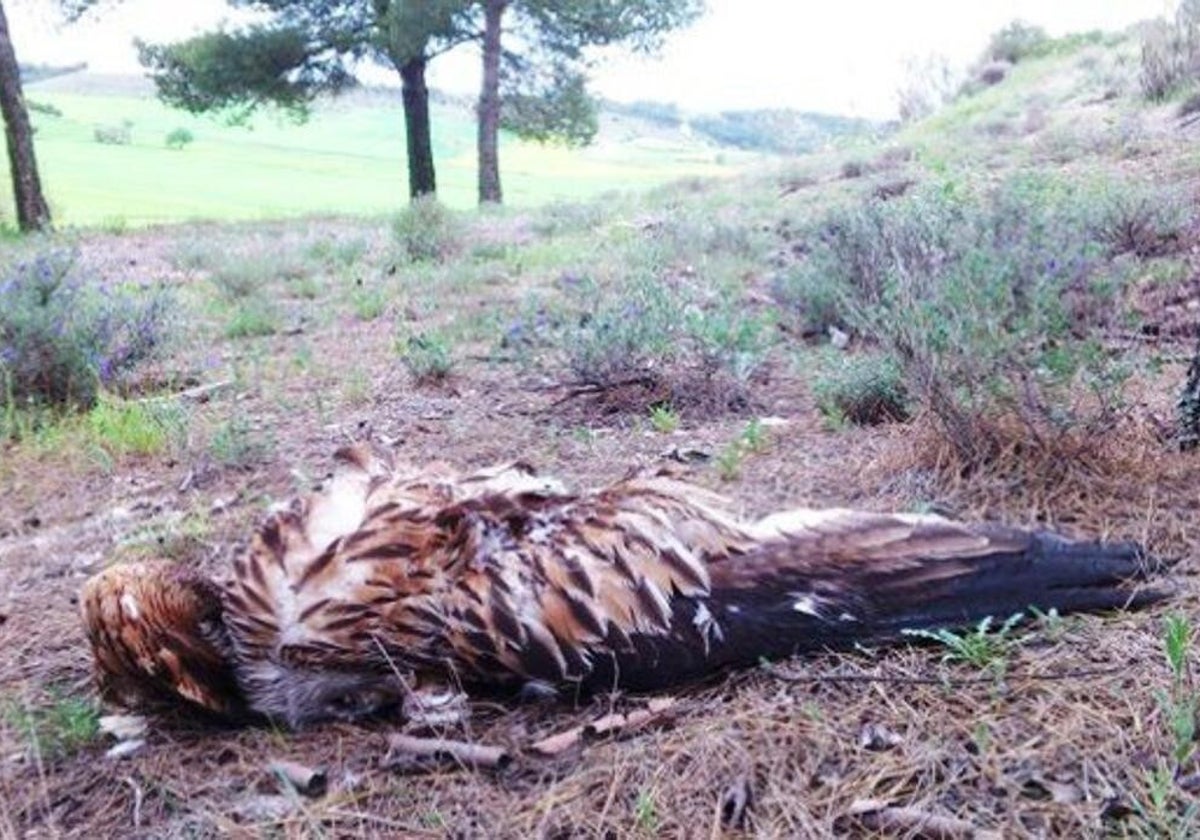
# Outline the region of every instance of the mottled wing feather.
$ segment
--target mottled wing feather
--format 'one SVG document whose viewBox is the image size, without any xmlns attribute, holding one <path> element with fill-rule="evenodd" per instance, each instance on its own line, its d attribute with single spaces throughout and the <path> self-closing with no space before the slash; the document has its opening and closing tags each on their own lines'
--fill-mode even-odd
<svg viewBox="0 0 1200 840">
<path fill-rule="evenodd" d="M 456 583 L 438 602 L 450 658 L 465 672 L 462 676 L 496 681 L 529 679 L 584 680 L 597 659 L 628 652 L 634 636 L 664 637 L 671 633 L 677 599 L 702 597 L 710 587 L 706 565 L 714 557 L 745 551 L 751 544 L 744 531 L 708 505 L 691 500 L 681 484 L 657 479 L 634 479 L 590 496 L 481 494 L 460 504 L 452 517 L 441 517 L 453 530 L 444 537 L 445 550 L 431 562 L 456 570 Z M 397 625 L 405 624 L 404 607 L 398 603 L 388 616 Z M 508 673 L 495 673 L 497 663 Z"/>
</svg>

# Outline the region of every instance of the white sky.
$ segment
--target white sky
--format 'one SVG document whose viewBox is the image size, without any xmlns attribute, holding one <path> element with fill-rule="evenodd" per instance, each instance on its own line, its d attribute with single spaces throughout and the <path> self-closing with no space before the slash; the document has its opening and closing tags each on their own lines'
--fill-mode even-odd
<svg viewBox="0 0 1200 840">
<path fill-rule="evenodd" d="M 905 60 L 937 54 L 963 65 L 979 54 L 989 35 L 1016 17 L 1045 27 L 1053 35 L 1092 29 L 1120 29 L 1135 21 L 1173 12 L 1176 0 L 835 0 L 826 3 L 797 0 L 709 0 L 709 13 L 691 28 L 671 35 L 660 58 L 646 59 L 615 52 L 601 56 L 593 74 L 594 91 L 613 99 L 673 101 L 688 109 L 786 107 L 874 117 L 893 117 Z M 129 0 L 88 24 L 63 30 L 54 25 L 54 0 L 8 0 L 10 23 L 19 59 L 30 62 L 88 62 L 93 70 L 105 72 L 140 72 L 130 44 L 135 35 L 150 41 L 178 39 L 213 26 L 231 13 L 222 0 Z M 430 84 L 455 93 L 474 93 L 478 84 L 478 55 L 469 49 L 439 57 L 430 67 Z M 373 83 L 395 79 L 392 73 L 370 76 Z"/>
</svg>

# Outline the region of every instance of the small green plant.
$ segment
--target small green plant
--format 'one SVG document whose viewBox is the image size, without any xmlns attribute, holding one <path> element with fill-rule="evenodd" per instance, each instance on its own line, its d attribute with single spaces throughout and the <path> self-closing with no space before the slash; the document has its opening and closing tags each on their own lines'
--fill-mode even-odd
<svg viewBox="0 0 1200 840">
<path fill-rule="evenodd" d="M 371 321 L 377 319 L 385 313 L 387 307 L 388 297 L 386 290 L 378 286 L 367 287 L 363 286 L 356 286 L 350 295 L 350 302 L 356 317 L 363 321 Z"/>
<path fill-rule="evenodd" d="M 726 446 L 716 455 L 714 462 L 721 480 L 729 482 L 740 478 L 742 466 L 745 456 L 745 452 L 739 441 L 734 441 Z"/>
<path fill-rule="evenodd" d="M 595 283 L 586 279 L 579 281 L 580 298 L 585 301 L 588 310 L 563 331 L 561 338 L 568 365 L 578 383 L 605 387 L 640 377 L 652 377 L 656 371 L 673 362 L 678 354 L 681 328 L 678 303 L 672 300 L 666 287 L 651 278 L 640 278 L 605 295 Z"/>
<path fill-rule="evenodd" d="M 941 659 L 945 662 L 960 662 L 982 670 L 990 670 L 1001 678 L 1007 669 L 1008 659 L 1012 651 L 1022 640 L 1011 636 L 1014 629 L 1024 618 L 1023 613 L 1016 613 L 1007 618 L 997 629 L 992 630 L 993 616 L 986 616 L 969 632 L 960 633 L 944 628 L 935 630 L 917 629 L 906 629 L 901 632 L 911 637 L 926 639 L 939 643 L 946 649 Z"/>
<path fill-rule="evenodd" d="M 433 197 L 424 197 L 415 200 L 396 217 L 393 223 L 393 234 L 403 254 L 412 262 L 442 262 L 458 251 L 461 246 L 460 224 L 456 216 Z"/>
<path fill-rule="evenodd" d="M 350 268 L 359 262 L 366 252 L 368 248 L 367 242 L 361 238 L 353 238 L 345 239 L 330 237 L 323 237 L 313 241 L 307 246 L 305 253 L 308 258 L 336 268 Z"/>
<path fill-rule="evenodd" d="M 1172 759 L 1176 767 L 1183 765 L 1191 758 L 1196 749 L 1196 721 L 1200 706 L 1200 696 L 1193 691 L 1190 682 L 1191 674 L 1189 664 L 1192 636 L 1192 627 L 1186 616 L 1176 613 L 1167 617 L 1164 623 L 1164 653 L 1172 674 L 1172 683 L 1169 691 L 1158 692 L 1158 701 L 1172 737 L 1173 749 Z"/>
<path fill-rule="evenodd" d="M 635 805 L 635 821 L 638 829 L 652 834 L 658 831 L 659 820 L 655 798 L 653 791 L 644 791 L 639 792 Z"/>
<path fill-rule="evenodd" d="M 1200 694 L 1195 689 L 1190 663 L 1192 652 L 1193 627 L 1185 614 L 1175 613 L 1166 617 L 1163 627 L 1163 649 L 1171 679 L 1169 687 L 1154 692 L 1170 747 L 1170 756 L 1161 758 L 1154 766 L 1145 770 L 1143 778 L 1144 799 L 1135 801 L 1135 808 L 1144 824 L 1139 827 L 1149 836 L 1174 837 L 1192 837 L 1200 820 L 1200 806 L 1191 795 L 1182 791 L 1179 782 L 1196 755 L 1197 717 L 1200 712 Z"/>
<path fill-rule="evenodd" d="M 267 336 L 275 334 L 279 330 L 278 315 L 275 309 L 267 300 L 257 297 L 241 299 L 233 308 L 225 327 L 225 336 L 232 339 Z"/>
<path fill-rule="evenodd" d="M 759 418 L 752 418 L 739 435 L 717 454 L 714 461 L 721 479 L 725 481 L 733 481 L 740 477 L 744 460 L 751 454 L 759 454 L 766 451 L 770 444 L 770 437 L 767 429 Z"/>
<path fill-rule="evenodd" d="M 749 452 L 757 454 L 766 451 L 770 443 L 770 436 L 767 428 L 759 418 L 755 417 L 749 421 L 743 430 L 739 439 L 741 446 Z"/>
<path fill-rule="evenodd" d="M 181 150 L 195 141 L 195 135 L 188 129 L 183 127 L 178 127 L 167 133 L 165 140 L 165 146 L 170 149 L 175 150 Z"/>
<path fill-rule="evenodd" d="M 93 440 L 111 456 L 118 457 L 128 454 L 149 455 L 165 452 L 181 441 L 185 426 L 184 416 L 177 405 L 160 400 L 146 401 L 126 401 L 104 395 L 87 416 L 87 427 Z"/>
<path fill-rule="evenodd" d="M 107 216 L 101 220 L 99 227 L 106 233 L 119 236 L 129 231 L 129 227 L 128 219 L 121 214 Z"/>
<path fill-rule="evenodd" d="M 397 340 L 397 351 L 403 363 L 417 382 L 421 384 L 441 382 L 451 373 L 454 363 L 452 348 L 448 339 L 443 333 L 433 331 L 405 336 Z"/>
<path fill-rule="evenodd" d="M 28 741 L 32 752 L 44 759 L 59 759 L 70 755 L 90 743 L 99 734 L 99 713 L 97 707 L 88 699 L 60 694 L 47 706 L 32 707 L 24 703 L 9 702 L 3 708 L 3 714 L 8 723 L 23 734 Z"/>
<path fill-rule="evenodd" d="M 650 414 L 651 427 L 656 431 L 663 434 L 670 434 L 678 428 L 680 420 L 678 413 L 668 404 L 658 404 L 651 407 Z"/>
<path fill-rule="evenodd" d="M 273 446 L 269 439 L 243 416 L 235 415 L 216 427 L 209 438 L 208 451 L 213 460 L 221 466 L 233 468 L 246 468 L 270 459 Z"/>
<path fill-rule="evenodd" d="M 232 252 L 210 256 L 211 262 L 209 278 L 224 299 L 234 301 L 265 293 L 269 286 L 279 274 L 279 267 L 269 254 L 261 253 Z"/>
<path fill-rule="evenodd" d="M 362 404 L 367 402 L 371 395 L 371 379 L 362 369 L 354 368 L 342 378 L 341 396 L 342 400 L 350 404 Z"/>
<path fill-rule="evenodd" d="M 691 350 L 687 355 L 700 361 L 702 374 L 709 379 L 722 372 L 731 376 L 736 384 L 745 384 L 761 368 L 772 345 L 775 323 L 773 313 L 757 313 L 750 311 L 731 294 L 725 294 L 707 305 L 690 307 L 684 320 L 683 344 Z"/>
<path fill-rule="evenodd" d="M 888 356 L 873 354 L 852 355 L 840 353 L 825 355 L 818 363 L 817 374 L 811 385 L 819 410 L 836 424 L 847 422 L 857 425 L 871 425 L 904 420 L 909 416 L 907 405 L 907 393 L 902 380 L 899 366 Z"/>
</svg>

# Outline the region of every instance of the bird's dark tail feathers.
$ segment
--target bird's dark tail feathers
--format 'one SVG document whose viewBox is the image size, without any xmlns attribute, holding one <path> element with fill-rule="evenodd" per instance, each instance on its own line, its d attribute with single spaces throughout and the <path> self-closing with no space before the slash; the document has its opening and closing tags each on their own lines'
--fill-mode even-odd
<svg viewBox="0 0 1200 840">
<path fill-rule="evenodd" d="M 974 624 L 988 616 L 1003 620 L 1016 613 L 1045 612 L 1092 612 L 1137 608 L 1165 598 L 1168 592 L 1142 583 L 1151 574 L 1162 569 L 1165 564 L 1149 556 L 1135 543 L 1072 542 L 1051 533 L 1030 534 L 1028 545 L 1021 552 L 1007 552 L 953 560 L 962 572 L 944 579 L 907 584 L 905 578 L 892 575 L 872 580 L 870 574 L 864 583 L 870 589 L 868 623 L 873 635 L 885 639 L 908 629 L 931 629 Z"/>
<path fill-rule="evenodd" d="M 1169 591 L 1142 582 L 1165 566 L 1131 543 L 1072 542 L 1052 534 L 996 530 L 990 549 L 950 556 L 862 559 L 805 564 L 780 555 L 764 559 L 759 570 L 715 583 L 710 596 L 676 612 L 673 640 L 638 643 L 635 655 L 618 658 L 622 684 L 632 687 L 657 687 L 709 671 L 715 666 L 737 666 L 804 653 L 902 641 L 906 631 L 969 627 L 989 616 L 1001 621 L 1017 613 L 1102 611 L 1137 608 L 1167 597 Z M 703 636 L 703 645 L 683 641 L 695 632 Z M 755 558 L 743 558 L 752 569 Z"/>
<path fill-rule="evenodd" d="M 1020 612 L 1029 617 L 1032 611 L 1068 613 L 1137 608 L 1167 597 L 1167 591 L 1141 583 L 1165 564 L 1147 556 L 1138 544 L 1126 543 L 1072 542 L 1054 534 L 1001 531 L 994 551 L 928 559 L 915 558 L 903 563 L 871 560 L 831 567 L 818 575 L 811 568 L 789 580 L 786 569 L 762 581 L 763 586 L 715 591 L 710 609 L 722 608 L 731 653 L 745 654 L 756 645 L 761 655 L 775 655 L 898 640 L 906 631 L 971 626 L 988 616 L 1002 620 Z"/>
</svg>

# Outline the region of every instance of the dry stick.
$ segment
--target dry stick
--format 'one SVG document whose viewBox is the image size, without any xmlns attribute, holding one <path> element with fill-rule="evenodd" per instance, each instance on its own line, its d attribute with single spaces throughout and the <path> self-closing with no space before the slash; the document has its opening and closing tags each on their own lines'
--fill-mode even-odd
<svg viewBox="0 0 1200 840">
<path fill-rule="evenodd" d="M 323 768 L 311 768 L 307 766 L 293 761 L 280 759 L 271 761 L 267 766 L 270 771 L 289 786 L 302 795 L 312 797 L 319 797 L 324 795 L 328 787 L 327 774 Z"/>
<path fill-rule="evenodd" d="M 558 755 L 582 741 L 593 740 L 608 734 L 630 731 L 649 723 L 658 718 L 675 705 L 675 697 L 663 697 L 650 699 L 647 708 L 624 713 L 613 713 L 607 714 L 589 723 L 544 738 L 531 745 L 532 750 L 542 755 L 551 756 Z"/>
<path fill-rule="evenodd" d="M 934 677 L 909 677 L 862 674 L 801 674 L 781 670 L 773 666 L 769 666 L 764 669 L 771 676 L 785 682 L 874 683 L 880 683 L 902 685 L 936 685 L 954 688 L 968 685 L 993 684 L 997 681 L 995 676 L 952 679 L 945 679 Z M 1004 679 L 1022 678 L 1035 681 L 1059 681 L 1071 679 L 1114 675 L 1126 671 L 1126 667 L 1114 666 L 1109 668 L 1093 669 L 1080 669 L 1050 674 L 1006 674 Z"/>
<path fill-rule="evenodd" d="M 403 766 L 407 760 L 417 761 L 426 760 L 451 760 L 468 767 L 481 768 L 504 769 L 512 762 L 512 756 L 503 748 L 441 738 L 425 738 L 395 733 L 388 737 L 389 753 L 384 763 L 388 767 Z"/>
<path fill-rule="evenodd" d="M 569 392 L 551 404 L 548 408 L 553 408 L 578 397 L 592 394 L 603 393 L 619 388 L 632 385 L 652 386 L 656 384 L 656 380 L 652 376 L 642 375 L 628 378 L 609 383 L 598 383 L 592 382 L 558 386 L 568 388 Z"/>
</svg>

